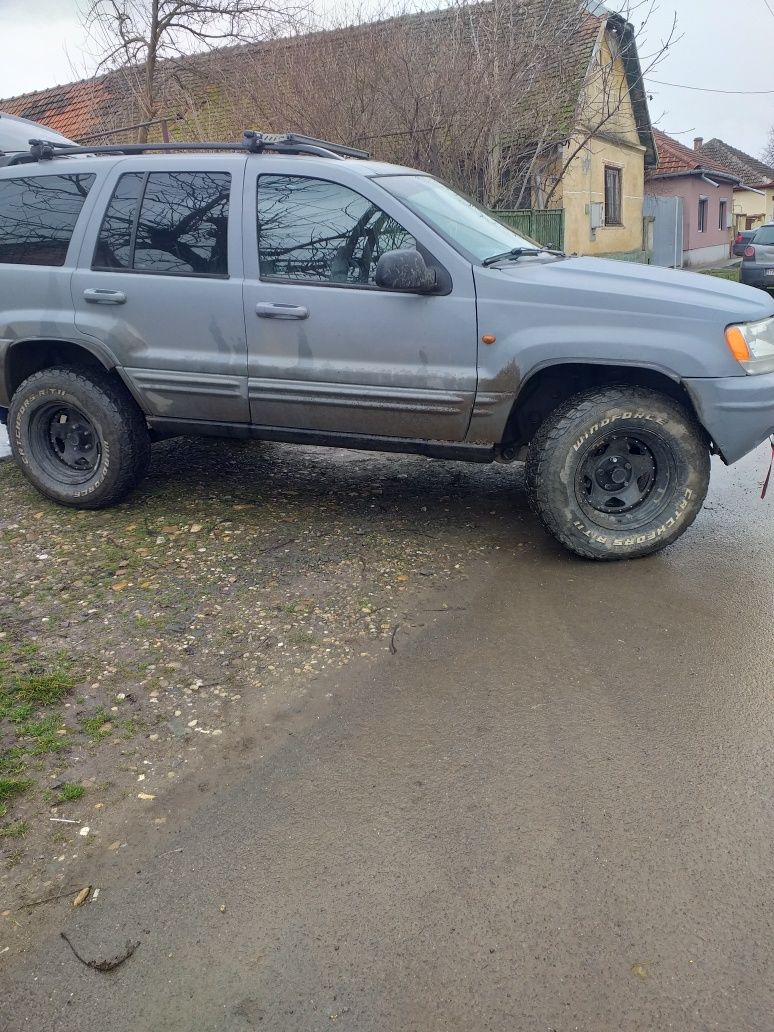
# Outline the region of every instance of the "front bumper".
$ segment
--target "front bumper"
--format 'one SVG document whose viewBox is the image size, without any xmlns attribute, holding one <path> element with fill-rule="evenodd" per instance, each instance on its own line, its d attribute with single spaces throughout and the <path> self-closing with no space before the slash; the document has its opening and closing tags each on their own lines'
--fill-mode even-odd
<svg viewBox="0 0 774 1032">
<path fill-rule="evenodd" d="M 754 449 L 774 433 L 774 372 L 770 373 L 720 378 L 685 379 L 684 384 L 693 402 L 701 422 L 712 439 L 726 464 L 732 464 Z"/>
</svg>

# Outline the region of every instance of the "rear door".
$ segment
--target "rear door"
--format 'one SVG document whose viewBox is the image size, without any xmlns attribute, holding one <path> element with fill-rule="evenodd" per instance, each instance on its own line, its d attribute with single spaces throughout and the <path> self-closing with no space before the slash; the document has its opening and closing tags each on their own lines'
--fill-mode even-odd
<svg viewBox="0 0 774 1032">
<path fill-rule="evenodd" d="M 242 303 L 241 202 L 245 157 L 230 155 L 208 155 L 196 157 L 144 157 L 118 162 L 101 197 L 102 205 L 85 238 L 78 267 L 71 282 L 78 329 L 103 342 L 115 356 L 151 415 L 169 419 L 245 423 L 249 419 L 246 386 L 246 338 Z"/>
<path fill-rule="evenodd" d="M 475 296 L 471 266 L 370 179 L 340 162 L 261 158 L 250 161 L 245 182 L 245 314 L 248 344 L 248 385 L 252 423 L 262 425 L 373 436 L 459 441 L 465 438 L 475 394 L 477 345 Z M 380 290 L 373 276 L 380 253 L 398 248 L 417 248 L 444 273 L 447 292 L 428 296 Z"/>
</svg>

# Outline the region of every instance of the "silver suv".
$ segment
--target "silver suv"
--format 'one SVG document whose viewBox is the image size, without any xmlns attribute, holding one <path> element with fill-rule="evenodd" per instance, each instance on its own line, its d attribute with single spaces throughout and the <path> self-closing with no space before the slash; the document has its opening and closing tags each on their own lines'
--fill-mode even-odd
<svg viewBox="0 0 774 1032">
<path fill-rule="evenodd" d="M 544 251 L 426 173 L 368 160 L 366 154 L 303 137 L 246 133 L 242 143 L 81 148 L 41 142 L 0 159 L 0 411 L 7 420 L 13 454 L 29 481 L 47 497 L 65 505 L 94 509 L 118 502 L 143 478 L 153 440 L 187 433 L 396 451 L 479 462 L 526 460 L 529 497 L 544 526 L 565 546 L 583 557 L 609 559 L 647 555 L 674 541 L 692 523 L 706 496 L 711 452 L 732 464 L 774 432 L 774 301 L 765 294 L 715 278 Z"/>
</svg>

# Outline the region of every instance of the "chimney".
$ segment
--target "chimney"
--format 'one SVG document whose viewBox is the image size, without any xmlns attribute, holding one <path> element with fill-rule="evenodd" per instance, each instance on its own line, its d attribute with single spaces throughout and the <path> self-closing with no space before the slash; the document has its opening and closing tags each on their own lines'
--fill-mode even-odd
<svg viewBox="0 0 774 1032">
<path fill-rule="evenodd" d="M 694 140 L 694 150 L 697 151 L 703 146 L 703 137 L 695 137 Z"/>
</svg>

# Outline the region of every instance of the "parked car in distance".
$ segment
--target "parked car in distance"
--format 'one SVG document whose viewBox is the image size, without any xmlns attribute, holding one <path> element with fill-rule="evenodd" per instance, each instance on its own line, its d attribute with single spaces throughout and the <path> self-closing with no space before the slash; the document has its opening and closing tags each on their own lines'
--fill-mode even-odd
<svg viewBox="0 0 774 1032">
<path fill-rule="evenodd" d="M 743 257 L 746 248 L 757 231 L 755 228 L 751 230 L 741 230 L 737 232 L 732 247 L 732 252 L 735 257 Z"/>
<path fill-rule="evenodd" d="M 13 116 L 0 111 L 0 153 L 6 154 L 16 152 L 28 151 L 31 139 L 42 139 L 56 144 L 74 146 L 73 142 L 50 128 L 26 119 Z"/>
<path fill-rule="evenodd" d="M 567 548 L 583 557 L 605 560 L 645 556 L 677 540 L 700 512 L 708 487 L 711 453 L 732 464 L 774 433 L 774 300 L 739 284 L 695 274 L 547 251 L 527 240 L 427 173 L 370 160 L 367 154 L 309 138 L 245 133 L 242 144 L 182 144 L 59 149 L 41 143 L 0 163 L 0 416 L 7 419 L 12 451 L 24 475 L 43 495 L 64 505 L 94 510 L 122 500 L 145 475 L 152 440 L 182 435 L 228 436 L 399 452 L 478 462 L 525 460 L 528 497 L 543 526 Z"/>
<path fill-rule="evenodd" d="M 774 223 L 767 223 L 757 229 L 744 251 L 740 272 L 740 282 L 755 287 L 769 291 L 774 291 Z"/>
</svg>

